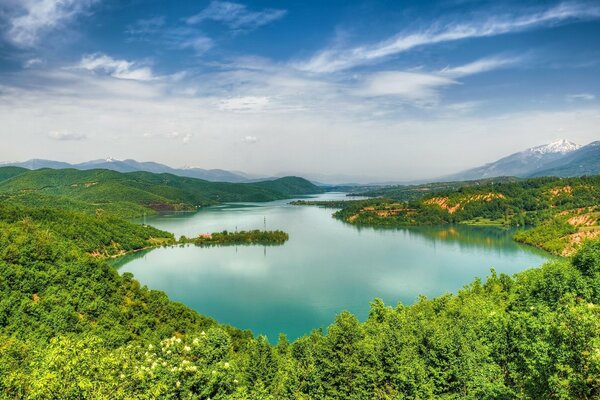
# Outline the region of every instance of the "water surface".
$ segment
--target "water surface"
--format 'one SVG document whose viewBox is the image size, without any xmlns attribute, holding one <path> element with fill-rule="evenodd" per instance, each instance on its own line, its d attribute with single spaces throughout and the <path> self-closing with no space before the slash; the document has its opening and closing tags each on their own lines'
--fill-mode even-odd
<svg viewBox="0 0 600 400">
<path fill-rule="evenodd" d="M 340 311 L 349 310 L 363 320 L 367 315 L 370 301 L 377 297 L 392 305 L 399 303 L 410 304 L 420 295 L 433 296 L 457 290 L 477 277 L 487 277 L 492 266 L 497 272 L 512 273 L 541 264 L 546 258 L 546 254 L 512 242 L 510 232 L 496 228 L 457 226 L 425 227 L 406 229 L 386 229 L 358 228 L 331 218 L 333 210 L 314 207 L 291 206 L 288 200 L 265 203 L 230 204 L 207 208 L 195 213 L 181 213 L 147 218 L 147 223 L 178 235 L 194 236 L 200 233 L 227 230 L 271 229 L 280 229 L 289 233 L 291 239 L 282 246 L 249 246 L 201 248 L 196 246 L 163 248 L 129 256 L 120 260 L 117 265 L 120 272 L 132 272 L 138 280 L 150 288 L 165 291 L 171 299 L 182 302 L 201 313 L 242 329 L 250 329 L 256 334 L 266 334 L 273 343 L 282 331 L 293 339 L 314 329 L 328 326 Z M 314 197 L 319 200 L 343 198 L 343 194 L 330 193 Z"/>
</svg>

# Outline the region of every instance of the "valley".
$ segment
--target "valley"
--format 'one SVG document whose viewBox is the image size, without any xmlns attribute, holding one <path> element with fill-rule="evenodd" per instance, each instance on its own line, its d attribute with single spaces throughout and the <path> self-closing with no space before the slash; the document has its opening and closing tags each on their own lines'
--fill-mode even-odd
<svg viewBox="0 0 600 400">
<path fill-rule="evenodd" d="M 313 1 L 0 0 L 0 400 L 600 400 L 600 40 L 600 0 L 425 1 L 377 0 Z"/>
<path fill-rule="evenodd" d="M 520 326 L 550 319 L 572 333 L 575 314 L 583 342 L 572 354 L 575 367 L 590 361 L 580 349 L 593 349 L 591 332 L 598 330 L 597 299 L 596 244 L 582 242 L 575 260 L 556 260 L 528 271 L 551 257 L 515 243 L 511 236 L 545 249 L 556 235 L 547 229 L 548 219 L 557 219 L 584 232 L 596 230 L 598 177 L 493 181 L 434 185 L 431 191 L 389 187 L 389 198 L 349 197 L 344 193 L 328 193 L 298 177 L 251 184 L 219 184 L 162 174 L 89 171 L 0 168 L 0 275 L 2 339 L 0 365 L 11 378 L 1 380 L 4 392 L 43 396 L 81 392 L 63 379 L 44 377 L 62 370 L 62 359 L 75 360 L 75 382 L 81 382 L 86 370 L 103 371 L 101 385 L 82 391 L 88 396 L 114 398 L 114 390 L 140 394 L 150 389 L 166 397 L 177 394 L 164 384 L 175 379 L 192 392 L 197 378 L 219 376 L 205 389 L 220 398 L 247 398 L 267 390 L 279 397 L 289 390 L 294 398 L 314 389 L 302 388 L 310 379 L 306 367 L 316 372 L 323 385 L 336 385 L 326 361 L 334 357 L 344 364 L 348 356 L 335 350 L 348 334 L 358 335 L 348 343 L 362 354 L 355 369 L 377 388 L 392 377 L 394 369 L 420 364 L 431 371 L 416 379 L 425 394 L 440 370 L 431 359 L 448 353 L 411 353 L 428 342 L 443 346 L 448 337 L 473 342 L 478 347 L 452 356 L 453 362 L 464 363 L 464 357 L 476 357 L 489 374 L 482 379 L 503 392 L 544 393 L 551 388 L 519 386 L 500 371 L 530 379 L 522 351 L 511 351 L 507 357 L 483 344 L 515 348 L 532 346 L 526 337 L 496 336 L 498 329 L 513 332 Z M 367 357 L 382 360 L 395 339 L 402 341 L 390 366 L 372 368 Z M 589 382 L 596 372 L 581 367 L 569 382 Z M 561 345 L 566 338 L 542 335 L 538 346 Z M 570 300 L 567 313 L 559 303 L 576 286 L 579 300 Z M 559 291 L 540 292 L 537 285 L 552 286 L 561 284 Z M 533 223 L 533 229 L 512 231 L 511 226 Z M 521 304 L 548 308 L 535 314 Z M 351 387 L 362 390 L 365 384 L 352 380 Z M 501 224 L 503 228 L 466 225 Z M 457 314 L 461 321 L 461 331 L 455 331 Z M 180 371 L 173 366 L 184 363 L 188 369 Z M 560 367 L 550 363 L 547 374 Z M 497 318 L 506 319 L 508 325 L 500 326 Z M 325 207 L 297 207 L 316 204 Z M 470 379 L 461 372 L 458 379 Z"/>
</svg>

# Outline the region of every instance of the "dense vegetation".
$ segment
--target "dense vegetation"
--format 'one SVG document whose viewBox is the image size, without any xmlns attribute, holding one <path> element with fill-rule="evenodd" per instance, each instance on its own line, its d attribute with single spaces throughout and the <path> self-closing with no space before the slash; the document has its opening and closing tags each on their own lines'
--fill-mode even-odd
<svg viewBox="0 0 600 400">
<path fill-rule="evenodd" d="M 514 237 L 519 241 L 539 247 L 558 255 L 571 255 L 585 241 L 600 238 L 600 175 L 577 178 L 538 178 L 515 181 L 490 182 L 483 184 L 460 186 L 447 191 L 438 191 L 410 201 L 405 201 L 407 194 L 401 189 L 381 189 L 378 193 L 387 197 L 336 203 L 331 205 L 342 208 L 333 215 L 349 223 L 358 225 L 391 227 L 459 223 L 478 225 L 516 226 L 533 228 L 518 232 Z M 325 203 L 295 202 L 301 205 L 313 204 L 323 206 Z"/>
<path fill-rule="evenodd" d="M 484 283 L 477 279 L 455 295 L 448 294 L 434 299 L 420 298 L 414 305 L 390 307 L 375 299 L 368 318 L 364 323 L 348 312 L 340 313 L 326 331 L 318 330 L 291 343 L 282 335 L 274 346 L 264 338 L 218 323 L 168 299 L 164 293 L 143 288 L 128 272 L 120 276 L 103 258 L 159 244 L 175 243 L 171 234 L 125 221 L 108 211 L 95 208 L 95 201 L 36 192 L 39 205 L 26 193 L 8 195 L 0 203 L 0 397 L 27 399 L 157 399 L 401 399 L 445 398 L 450 399 L 595 399 L 600 395 L 600 243 L 587 243 L 572 260 L 564 259 L 510 276 L 492 274 Z M 582 197 L 564 199 L 568 208 L 580 201 Z M 374 199 L 366 207 L 376 207 L 379 199 Z M 594 187 L 595 182 L 582 180 L 586 186 Z M 573 194 L 579 190 L 572 181 Z"/>
<path fill-rule="evenodd" d="M 39 199 L 52 201 L 53 195 L 67 200 L 59 202 L 74 207 L 85 204 L 127 217 L 139 216 L 157 211 L 178 210 L 195 210 L 197 207 L 225 202 L 246 201 L 266 201 L 289 198 L 293 196 L 322 192 L 320 188 L 301 178 L 289 177 L 255 183 L 234 183 L 212 182 L 166 174 L 156 174 L 145 172 L 122 173 L 106 170 L 43 169 L 30 171 L 12 167 L 0 168 L 0 193 L 21 202 L 32 203 L 31 196 Z"/>
<path fill-rule="evenodd" d="M 11 222 L 0 222 L 0 394 L 5 398 L 67 399 L 74 398 L 118 399 L 133 398 L 292 399 L 500 398 L 561 398 L 594 399 L 600 392 L 600 244 L 588 245 L 571 262 L 559 261 L 509 277 L 492 274 L 484 284 L 478 280 L 456 294 L 421 300 L 411 306 L 387 307 L 380 300 L 373 301 L 368 321 L 361 322 L 347 312 L 341 313 L 325 333 L 318 330 L 290 344 L 283 335 L 275 346 L 264 339 L 217 323 L 167 299 L 164 294 L 141 287 L 130 274 L 119 275 L 105 263 L 85 254 L 73 240 L 31 221 L 15 219 Z"/>
<path fill-rule="evenodd" d="M 149 226 L 145 226 L 132 223 L 104 212 L 93 214 L 43 207 L 37 208 L 9 205 L 0 201 L 0 223 L 9 224 L 4 226 L 17 226 L 24 232 L 46 232 L 57 238 L 67 242 L 80 251 L 98 258 L 106 258 L 121 255 L 126 253 L 160 245 L 169 245 L 175 243 L 175 239 L 171 233 L 165 232 Z M 22 238 L 15 236 L 13 241 L 3 249 L 5 254 L 19 254 Z"/>
<path fill-rule="evenodd" d="M 514 177 L 496 177 L 476 180 L 443 182 L 436 182 L 412 185 L 401 185 L 381 187 L 355 187 L 350 196 L 384 197 L 404 201 L 416 200 L 434 193 L 455 191 L 462 188 L 473 187 L 498 183 L 507 183 L 519 181 L 521 179 Z"/>
<path fill-rule="evenodd" d="M 281 230 L 269 231 L 254 230 L 248 231 L 229 232 L 225 231 L 208 234 L 203 234 L 193 238 L 187 238 L 183 236 L 180 238 L 179 243 L 191 243 L 200 246 L 208 246 L 245 245 L 280 245 L 284 243 L 289 239 L 289 235 Z"/>
<path fill-rule="evenodd" d="M 18 167 L 0 167 L 0 182 L 7 179 L 17 176 L 28 171 L 27 169 Z"/>
</svg>

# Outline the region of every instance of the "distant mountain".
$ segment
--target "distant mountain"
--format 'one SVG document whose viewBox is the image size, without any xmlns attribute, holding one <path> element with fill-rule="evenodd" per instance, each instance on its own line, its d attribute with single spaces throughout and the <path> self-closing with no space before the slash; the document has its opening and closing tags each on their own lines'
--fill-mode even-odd
<svg viewBox="0 0 600 400">
<path fill-rule="evenodd" d="M 567 176 L 574 176 L 586 174 L 595 174 L 600 173 L 600 168 L 598 164 L 598 156 L 597 141 L 583 147 L 568 140 L 563 139 L 549 144 L 533 147 L 521 152 L 515 153 L 488 164 L 454 174 L 441 177 L 434 181 L 458 181 L 482 179 L 501 176 L 527 177 L 548 175 Z"/>
<path fill-rule="evenodd" d="M 247 182 L 257 179 L 252 179 L 247 175 L 240 173 L 236 173 L 220 169 L 184 168 L 179 169 L 170 167 L 166 165 L 154 162 L 140 162 L 131 159 L 121 160 L 110 158 L 89 161 L 77 164 L 72 164 L 56 161 L 37 159 L 30 160 L 23 162 L 9 163 L 1 164 L 5 166 L 16 166 L 34 170 L 44 168 L 59 169 L 72 168 L 80 170 L 101 169 L 106 169 L 121 172 L 135 172 L 142 171 L 156 173 L 168 173 L 179 176 L 201 179 L 216 182 L 229 182 L 236 183 Z"/>
<path fill-rule="evenodd" d="M 589 144 L 569 153 L 555 161 L 549 164 L 543 169 L 532 174 L 529 176 L 554 176 L 565 177 L 600 174 L 600 141 L 595 141 Z"/>
<path fill-rule="evenodd" d="M 0 166 L 12 166 L 24 168 L 33 170 L 34 169 L 48 168 L 57 169 L 72 168 L 73 166 L 71 164 L 63 162 L 55 161 L 40 159 L 32 159 L 27 161 L 22 162 L 6 163 L 2 163 Z"/>
</svg>

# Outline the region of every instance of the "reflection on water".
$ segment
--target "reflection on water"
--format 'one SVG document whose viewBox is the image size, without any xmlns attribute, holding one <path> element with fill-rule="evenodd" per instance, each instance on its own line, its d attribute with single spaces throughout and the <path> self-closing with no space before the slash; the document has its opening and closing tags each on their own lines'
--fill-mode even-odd
<svg viewBox="0 0 600 400">
<path fill-rule="evenodd" d="M 362 318 L 367 316 L 369 301 L 378 296 L 390 304 L 411 303 L 421 294 L 432 296 L 459 289 L 477 276 L 485 277 L 492 266 L 499 272 L 511 273 L 543 263 L 546 255 L 511 241 L 511 231 L 488 227 L 453 226 L 392 229 L 358 228 L 333 219 L 330 209 L 290 206 L 286 200 L 268 203 L 231 204 L 207 208 L 195 213 L 163 215 L 146 219 L 148 223 L 179 235 L 191 236 L 204 232 L 258 229 L 280 229 L 289 233 L 291 239 L 283 246 L 267 248 L 258 246 L 199 248 L 194 246 L 165 248 L 130 255 L 114 263 L 120 272 L 130 271 L 144 284 L 153 289 L 164 290 L 170 297 L 222 322 L 268 335 L 273 341 L 281 331 L 293 338 L 330 323 L 336 314 L 346 308 Z M 341 194 L 326 194 L 317 198 L 339 198 Z"/>
</svg>

